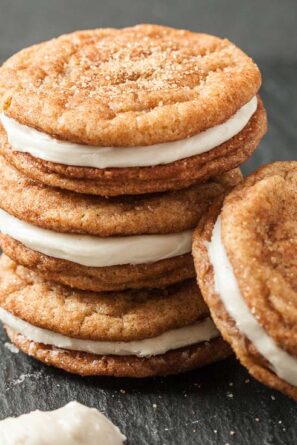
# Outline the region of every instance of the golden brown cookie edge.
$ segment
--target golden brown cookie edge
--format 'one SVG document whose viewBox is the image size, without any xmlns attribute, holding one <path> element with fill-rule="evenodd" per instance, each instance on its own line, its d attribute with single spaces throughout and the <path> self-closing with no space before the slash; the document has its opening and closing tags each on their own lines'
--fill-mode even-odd
<svg viewBox="0 0 297 445">
<path fill-rule="evenodd" d="M 171 192 L 141 196 L 125 196 L 107 199 L 103 197 L 84 195 L 43 185 L 26 177 L 8 163 L 0 155 L 0 174 L 1 178 L 0 197 L 0 208 L 17 218 L 31 224 L 46 229 L 66 233 L 87 234 L 102 237 L 176 233 L 191 229 L 195 227 L 200 216 L 216 196 L 239 182 L 242 178 L 240 170 L 236 169 L 211 179 L 207 182 L 202 184 L 196 184 L 191 187 L 175 192 Z"/>
<path fill-rule="evenodd" d="M 7 334 L 12 342 L 24 353 L 48 365 L 57 367 L 65 371 L 83 376 L 103 376 L 126 377 L 141 378 L 157 376 L 162 376 L 181 373 L 210 364 L 223 359 L 231 355 L 231 348 L 219 337 L 211 341 L 180 349 L 168 352 L 159 356 L 153 356 L 149 358 L 140 358 L 132 356 L 97 356 L 93 354 L 81 353 L 70 351 L 66 351 L 33 342 L 18 334 L 6 327 Z"/>
<path fill-rule="evenodd" d="M 41 276 L 15 263 L 3 254 L 0 261 L 0 305 L 4 310 L 34 326 L 61 334 L 67 337 L 98 341 L 128 341 L 141 340 L 158 336 L 170 330 L 184 327 L 203 319 L 208 316 L 209 312 L 194 279 L 172 285 L 163 289 L 143 289 L 108 292 L 93 292 L 74 289 L 43 280 Z"/>
<path fill-rule="evenodd" d="M 96 292 L 109 291 L 117 291 L 129 289 L 154 288 L 163 288 L 188 279 L 195 277 L 195 272 L 192 257 L 190 253 L 152 263 L 136 265 L 128 265 L 104 267 L 89 267 L 65 260 L 54 258 L 43 254 L 28 248 L 21 243 L 6 235 L 0 234 L 0 245 L 4 253 L 15 262 L 39 274 L 46 280 L 51 281 L 74 288 Z"/>
<path fill-rule="evenodd" d="M 179 190 L 199 182 L 204 182 L 213 177 L 236 168 L 249 158 L 266 132 L 267 126 L 266 113 L 262 102 L 259 97 L 257 111 L 243 130 L 230 140 L 218 147 L 206 153 L 188 158 L 168 164 L 151 167 L 112 169 L 92 169 L 81 167 L 71 167 L 59 164 L 55 164 L 35 158 L 28 154 L 17 152 L 12 152 L 7 145 L 2 143 L 0 150 L 5 159 L 18 170 L 32 179 L 47 185 L 81 193 L 108 196 L 132 195 Z"/>
</svg>

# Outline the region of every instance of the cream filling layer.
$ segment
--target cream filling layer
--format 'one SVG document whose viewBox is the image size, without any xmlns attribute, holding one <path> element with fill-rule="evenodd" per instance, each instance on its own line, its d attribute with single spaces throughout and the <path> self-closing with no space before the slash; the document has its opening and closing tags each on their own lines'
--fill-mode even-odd
<svg viewBox="0 0 297 445">
<path fill-rule="evenodd" d="M 53 411 L 43 412 L 37 410 L 20 416 L 16 418 L 8 418 L 0 421 L 0 441 L 1 445 L 96 445 L 102 444 L 107 445 L 119 445 L 123 444 L 126 438 L 114 424 L 106 417 L 96 409 L 90 408 L 73 401 L 61 408 Z"/>
<path fill-rule="evenodd" d="M 214 270 L 215 284 L 215 290 L 221 298 L 226 310 L 234 320 L 239 331 L 249 339 L 254 345 L 258 351 L 270 364 L 276 375 L 293 386 L 297 386 L 297 359 L 279 347 L 258 322 L 251 312 L 242 295 L 235 277 L 232 266 L 229 260 L 221 238 L 221 220 L 219 216 L 214 227 L 211 241 L 208 245 L 208 250 L 209 258 Z"/>
<path fill-rule="evenodd" d="M 28 153 L 37 158 L 52 162 L 66 165 L 97 168 L 102 169 L 106 168 L 139 167 L 152 166 L 171 163 L 176 161 L 207 152 L 229 140 L 241 131 L 247 124 L 257 109 L 257 97 L 255 96 L 224 123 L 213 127 L 192 137 L 178 141 L 140 147 L 105 147 L 81 145 L 59 140 L 32 128 L 21 124 L 2 113 L 1 122 L 6 131 L 9 142 L 13 150 Z"/>
<path fill-rule="evenodd" d="M 33 250 L 55 258 L 67 260 L 84 266 L 93 267 L 105 267 L 117 265 L 132 264 L 140 264 L 151 263 L 181 255 L 191 252 L 192 234 L 192 230 L 172 234 L 113 237 L 102 238 L 94 236 L 60 233 L 38 227 L 20 220 L 9 214 L 3 210 L 0 210 L 0 231 L 18 241 Z"/>
<path fill-rule="evenodd" d="M 214 324 L 210 318 L 206 318 L 203 320 L 181 328 L 170 330 L 158 336 L 137 341 L 120 342 L 84 340 L 69 337 L 44 329 L 32 325 L 21 319 L 16 317 L 9 312 L 0 307 L 0 320 L 16 332 L 35 342 L 53 346 L 61 349 L 85 352 L 97 355 L 107 355 L 130 356 L 146 357 L 164 354 L 169 351 L 207 341 L 219 336 L 219 334 Z"/>
</svg>

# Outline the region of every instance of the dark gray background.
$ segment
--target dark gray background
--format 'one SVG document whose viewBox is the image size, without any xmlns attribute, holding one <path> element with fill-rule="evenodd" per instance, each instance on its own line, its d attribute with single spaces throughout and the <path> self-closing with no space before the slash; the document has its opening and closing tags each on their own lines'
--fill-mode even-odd
<svg viewBox="0 0 297 445">
<path fill-rule="evenodd" d="M 268 445 L 297 443 L 297 405 L 280 394 L 267 389 L 250 378 L 235 360 L 231 359 L 204 369 L 176 377 L 136 381 L 108 379 L 83 379 L 48 368 L 22 355 L 11 352 L 5 344 L 7 338 L 2 334 L 0 370 L 0 416 L 15 415 L 35 409 L 53 409 L 73 399 L 101 409 L 127 434 L 130 444 L 158 444 L 162 445 L 221 444 Z M 141 22 L 152 22 L 206 32 L 229 38 L 249 53 L 256 60 L 263 72 L 262 96 L 268 110 L 269 130 L 259 149 L 244 167 L 245 174 L 262 164 L 276 160 L 296 159 L 297 123 L 297 0 L 291 0 L 198 0 L 169 1 L 161 0 L 96 0 L 0 0 L 0 62 L 23 47 L 75 29 L 109 26 L 117 27 L 131 25 Z"/>
</svg>

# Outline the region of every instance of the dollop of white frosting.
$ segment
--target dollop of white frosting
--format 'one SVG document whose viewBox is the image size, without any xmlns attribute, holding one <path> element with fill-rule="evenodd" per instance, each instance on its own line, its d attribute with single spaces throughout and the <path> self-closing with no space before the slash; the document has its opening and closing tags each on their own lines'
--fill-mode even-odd
<svg viewBox="0 0 297 445">
<path fill-rule="evenodd" d="M 0 231 L 18 241 L 33 250 L 55 258 L 67 260 L 82 265 L 92 267 L 103 267 L 128 264 L 138 264 L 151 263 L 181 255 L 191 252 L 192 235 L 192 231 L 186 231 L 178 233 L 154 235 L 125 236 L 109 237 L 103 238 L 95 236 L 81 235 L 65 233 L 60 233 L 38 227 L 20 220 L 0 209 Z"/>
<path fill-rule="evenodd" d="M 53 411 L 44 412 L 37 410 L 20 416 L 16 418 L 8 418 L 0 421 L 0 441 L 1 445 L 122 445 L 126 438 L 114 424 L 96 409 L 87 407 L 77 402 L 73 401 L 61 408 Z"/>
<path fill-rule="evenodd" d="M 189 138 L 177 141 L 140 147 L 104 147 L 81 145 L 59 140 L 32 128 L 21 124 L 2 113 L 0 117 L 2 124 L 6 131 L 11 148 L 16 151 L 29 153 L 34 157 L 55 163 L 74 166 L 101 168 L 139 167 L 152 166 L 170 163 L 207 152 L 229 140 L 241 131 L 247 124 L 257 109 L 257 98 L 253 97 L 250 101 L 241 108 L 230 118 L 225 122 Z"/>
<path fill-rule="evenodd" d="M 163 354 L 172 350 L 211 340 L 219 335 L 218 331 L 210 318 L 206 318 L 202 320 L 181 328 L 170 330 L 158 336 L 136 341 L 120 342 L 85 340 L 65 336 L 58 333 L 34 326 L 23 320 L 17 317 L 0 307 L 0 320 L 16 332 L 35 342 L 53 346 L 62 349 L 78 351 L 90 353 L 98 355 L 110 355 L 146 357 Z"/>
<path fill-rule="evenodd" d="M 242 295 L 234 274 L 232 266 L 229 260 L 221 238 L 221 219 L 219 216 L 214 227 L 211 241 L 208 245 L 208 250 L 209 258 L 214 270 L 215 286 L 215 290 L 220 297 L 224 305 L 226 310 L 234 320 L 239 331 L 249 339 L 254 345 L 258 351 L 270 364 L 273 370 L 279 377 L 293 386 L 297 386 L 297 359 L 276 345 L 274 340 L 270 337 L 251 312 Z"/>
</svg>

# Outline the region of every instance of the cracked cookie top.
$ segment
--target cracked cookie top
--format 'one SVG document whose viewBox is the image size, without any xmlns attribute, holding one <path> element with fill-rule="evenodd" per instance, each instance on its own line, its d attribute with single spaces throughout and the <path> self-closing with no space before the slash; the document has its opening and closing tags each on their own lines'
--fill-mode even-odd
<svg viewBox="0 0 297 445">
<path fill-rule="evenodd" d="M 9 59 L 0 70 L 0 105 L 5 114 L 26 125 L 64 140 L 85 144 L 101 146 L 145 146 L 187 138 L 225 121 L 250 100 L 257 92 L 261 83 L 261 76 L 257 67 L 248 56 L 227 40 L 208 35 L 154 25 L 139 25 L 134 27 L 122 29 L 100 29 L 76 32 L 24 49 Z"/>
<path fill-rule="evenodd" d="M 228 256 L 233 268 L 235 276 L 246 302 L 262 325 L 272 338 L 285 349 L 292 354 L 297 355 L 297 259 L 296 255 L 297 247 L 297 162 L 279 162 L 265 166 L 237 187 L 225 200 L 221 215 L 222 223 L 222 239 Z"/>
<path fill-rule="evenodd" d="M 0 174 L 1 178 L 0 197 L 0 208 L 20 219 L 37 226 L 59 232 L 95 235 L 102 237 L 149 234 L 162 234 L 180 232 L 194 228 L 200 218 L 215 198 L 238 183 L 242 178 L 240 170 L 236 169 L 211 179 L 205 183 L 195 185 L 180 191 L 148 195 L 140 197 L 134 196 L 108 199 L 101 197 L 89 196 L 45 186 L 31 180 L 13 168 L 0 155 Z"/>
<path fill-rule="evenodd" d="M 191 280 L 163 289 L 156 290 L 148 289 L 134 291 L 104 292 L 98 293 L 87 291 L 81 291 L 58 285 L 44 280 L 36 274 L 15 263 L 3 254 L 0 263 L 0 306 L 7 311 L 35 326 L 59 333 L 63 335 L 82 339 L 106 341 L 133 341 L 157 336 L 169 330 L 183 327 L 208 316 L 209 311 L 201 296 L 195 281 Z"/>
</svg>

